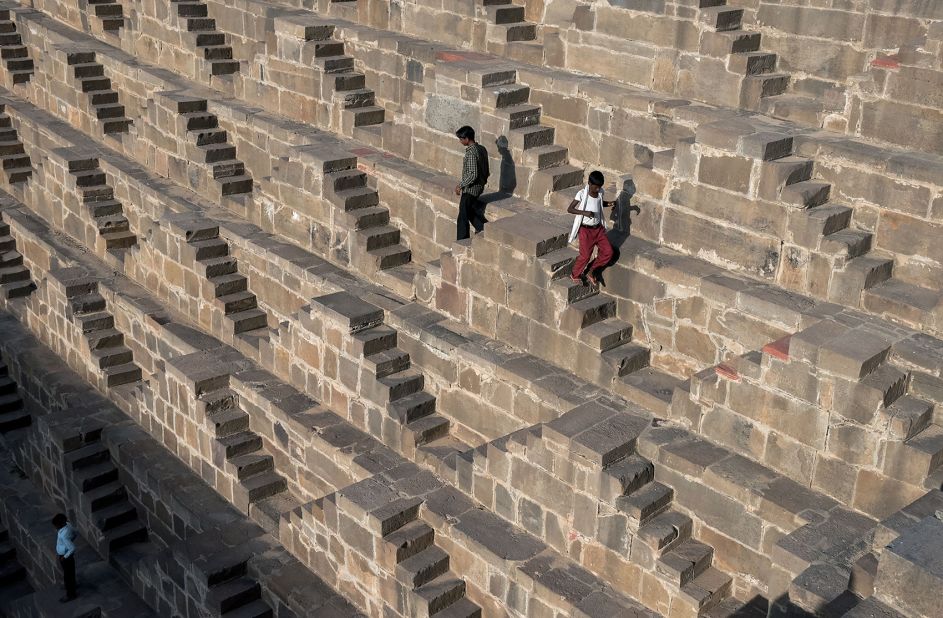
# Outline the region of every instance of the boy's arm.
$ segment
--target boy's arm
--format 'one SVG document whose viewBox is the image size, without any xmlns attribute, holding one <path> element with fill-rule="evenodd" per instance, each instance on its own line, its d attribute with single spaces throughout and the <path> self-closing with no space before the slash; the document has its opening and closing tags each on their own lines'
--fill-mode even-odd
<svg viewBox="0 0 943 618">
<path fill-rule="evenodd" d="M 594 217 L 594 213 L 581 209 L 576 208 L 580 202 L 574 199 L 570 204 L 567 210 L 567 214 L 580 215 L 590 217 Z"/>
</svg>

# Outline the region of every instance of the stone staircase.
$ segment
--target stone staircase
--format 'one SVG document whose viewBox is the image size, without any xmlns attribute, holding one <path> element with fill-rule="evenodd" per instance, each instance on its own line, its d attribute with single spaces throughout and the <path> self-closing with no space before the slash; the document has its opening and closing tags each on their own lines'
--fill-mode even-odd
<svg viewBox="0 0 943 618">
<path fill-rule="evenodd" d="M 375 188 L 369 186 L 367 174 L 357 169 L 355 160 L 346 157 L 333 162 L 328 162 L 323 182 L 324 194 L 327 200 L 343 211 L 345 220 L 352 232 L 350 260 L 362 271 L 369 274 L 398 267 L 411 262 L 411 251 L 401 243 L 400 229 L 389 224 L 390 216 L 389 209 L 379 204 L 379 196 Z"/>
<path fill-rule="evenodd" d="M 121 202 L 116 199 L 112 188 L 107 183 L 106 174 L 100 169 L 98 160 L 93 158 L 69 161 L 69 169 L 78 190 L 80 200 L 95 223 L 100 237 L 107 251 L 119 257 L 137 243 L 137 238 L 130 228 L 129 220 L 124 216 Z"/>
<path fill-rule="evenodd" d="M 534 41 L 537 37 L 537 25 L 525 20 L 525 6 L 513 4 L 511 0 L 482 0 L 482 4 L 477 8 L 487 16 L 489 24 L 488 39 L 509 43 L 524 41 Z"/>
<path fill-rule="evenodd" d="M 16 23 L 11 18 L 9 9 L 2 9 L 0 13 L 0 56 L 7 70 L 10 84 L 14 86 L 28 82 L 33 74 L 34 66 L 33 60 L 29 56 L 28 48 L 22 43 L 22 39 L 16 30 Z"/>
<path fill-rule="evenodd" d="M 253 188 L 253 179 L 246 172 L 243 162 L 236 158 L 236 148 L 228 142 L 227 132 L 219 127 L 218 118 L 207 110 L 207 100 L 189 97 L 175 97 L 178 130 L 185 132 L 188 140 L 188 152 L 190 160 L 205 167 L 209 176 L 215 181 L 222 196 L 230 196 L 250 193 Z"/>
<path fill-rule="evenodd" d="M 202 411 L 207 423 L 213 428 L 215 439 L 212 445 L 212 454 L 215 466 L 227 470 L 237 482 L 232 483 L 232 501 L 243 513 L 248 513 L 250 505 L 285 492 L 287 488 L 287 480 L 275 470 L 273 457 L 264 451 L 261 437 L 249 429 L 249 415 L 240 407 L 238 395 L 227 387 L 221 387 L 204 393 L 198 401 L 198 406 Z"/>
<path fill-rule="evenodd" d="M 729 91 L 739 93 L 739 101 L 729 100 L 730 105 L 738 105 L 747 109 L 757 109 L 764 99 L 782 94 L 788 87 L 791 78 L 788 74 L 776 72 L 777 58 L 775 54 L 761 51 L 761 33 L 742 29 L 743 8 L 726 6 L 726 1 L 699 0 L 698 25 L 703 29 L 702 52 L 711 55 L 726 55 L 726 70 L 736 78 L 736 84 L 732 81 L 730 86 L 738 86 Z M 717 89 L 725 88 L 723 84 L 714 84 Z"/>
<path fill-rule="evenodd" d="M 110 388 L 138 382 L 142 379 L 142 370 L 134 361 L 132 351 L 124 345 L 124 335 L 116 329 L 113 315 L 107 311 L 105 299 L 96 291 L 97 284 L 91 283 L 79 284 L 67 286 L 66 292 L 71 308 L 75 325 L 80 328 L 91 355 L 97 365 L 105 387 Z"/>
<path fill-rule="evenodd" d="M 9 375 L 9 370 L 6 364 L 0 359 L 0 434 L 28 427 L 31 423 L 31 415 L 25 410 L 22 399 L 17 392 L 17 384 Z"/>
<path fill-rule="evenodd" d="M 530 103 L 530 88 L 517 82 L 516 72 L 503 70 L 483 72 L 480 77 L 481 97 L 480 101 L 482 109 L 491 113 L 482 116 L 482 131 L 505 139 L 512 159 L 517 163 L 533 170 L 533 176 L 527 184 L 526 197 L 539 204 L 544 204 L 549 194 L 582 185 L 584 170 L 569 164 L 567 147 L 554 144 L 555 131 L 553 127 L 541 124 L 541 106 Z"/>
<path fill-rule="evenodd" d="M 138 518 L 137 511 L 128 499 L 127 492 L 119 477 L 118 469 L 113 463 L 108 448 L 99 441 L 100 432 L 96 432 L 79 447 L 65 454 L 65 464 L 72 472 L 72 476 L 80 491 L 80 502 L 98 533 L 96 538 L 87 539 L 96 545 L 100 554 L 106 556 L 129 545 L 146 542 L 148 538 L 148 531 Z"/>
<path fill-rule="evenodd" d="M 208 65 L 210 75 L 215 76 L 229 75 L 237 72 L 241 69 L 239 61 L 233 60 L 232 47 L 226 44 L 226 35 L 216 29 L 215 19 L 208 17 L 208 9 L 205 2 L 180 0 L 172 0 L 173 11 L 177 24 L 193 41 L 193 46 L 202 50 L 204 62 Z"/>
<path fill-rule="evenodd" d="M 23 257 L 16 249 L 15 239 L 10 235 L 10 226 L 0 220 L 0 289 L 7 299 L 21 298 L 30 294 L 36 287 L 31 279 L 29 271 L 23 263 Z"/>
<path fill-rule="evenodd" d="M 197 269 L 212 286 L 215 304 L 222 309 L 232 334 L 250 338 L 265 338 L 267 331 L 267 314 L 259 308 L 256 295 L 248 290 L 248 279 L 238 272 L 238 264 L 236 258 L 230 255 L 229 244 L 219 236 L 219 227 L 203 225 L 188 231 L 187 236 L 187 244 L 193 250 Z"/>
<path fill-rule="evenodd" d="M 378 553 L 382 565 L 395 574 L 397 580 L 411 592 L 406 603 L 411 610 L 408 615 L 436 618 L 481 618 L 482 609 L 465 596 L 465 582 L 451 570 L 450 557 L 441 547 L 435 544 L 435 531 L 414 514 L 412 518 L 383 536 L 381 549 Z"/>
<path fill-rule="evenodd" d="M 118 0 L 88 0 L 88 5 L 93 11 L 95 15 L 100 21 L 103 31 L 116 34 L 124 25 L 123 5 Z"/>
<path fill-rule="evenodd" d="M 126 116 L 124 106 L 118 102 L 119 98 L 118 94 L 112 87 L 112 82 L 104 73 L 104 67 L 96 61 L 96 52 L 70 52 L 66 58 L 79 89 L 86 94 L 92 108 L 91 112 L 102 124 L 104 134 L 127 133 L 133 121 Z"/>
<path fill-rule="evenodd" d="M 0 161 L 7 184 L 17 184 L 26 182 L 32 174 L 31 162 L 29 156 L 25 154 L 25 150 L 12 123 L 12 119 L 4 111 L 4 106 L 0 103 Z"/>
</svg>

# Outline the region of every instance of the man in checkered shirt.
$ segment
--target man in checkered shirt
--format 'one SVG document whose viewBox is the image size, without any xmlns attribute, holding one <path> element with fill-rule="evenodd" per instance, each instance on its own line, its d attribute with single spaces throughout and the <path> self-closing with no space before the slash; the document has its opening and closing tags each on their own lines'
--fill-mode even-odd
<svg viewBox="0 0 943 618">
<path fill-rule="evenodd" d="M 455 187 L 455 194 L 460 196 L 459 210 L 457 222 L 457 240 L 469 239 L 470 233 L 469 223 L 475 228 L 476 233 L 482 231 L 486 220 L 484 216 L 484 205 L 479 198 L 483 192 L 490 173 L 487 149 L 475 142 L 475 130 L 468 126 L 464 126 L 457 130 L 456 135 L 465 148 L 462 177 L 460 184 Z"/>
</svg>

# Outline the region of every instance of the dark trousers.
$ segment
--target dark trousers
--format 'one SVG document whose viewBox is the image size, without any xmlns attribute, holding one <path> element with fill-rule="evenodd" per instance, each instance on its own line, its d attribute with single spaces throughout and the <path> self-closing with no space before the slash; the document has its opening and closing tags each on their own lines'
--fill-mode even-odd
<svg viewBox="0 0 943 618">
<path fill-rule="evenodd" d="M 470 229 L 469 224 L 475 228 L 476 232 L 480 232 L 483 230 L 485 221 L 484 212 L 484 205 L 478 198 L 467 193 L 461 193 L 457 223 L 457 239 L 461 240 L 470 238 Z"/>
<path fill-rule="evenodd" d="M 74 598 L 77 596 L 76 589 L 75 566 L 75 560 L 74 555 L 67 557 L 59 556 L 59 561 L 62 569 L 66 596 L 69 598 Z"/>
</svg>

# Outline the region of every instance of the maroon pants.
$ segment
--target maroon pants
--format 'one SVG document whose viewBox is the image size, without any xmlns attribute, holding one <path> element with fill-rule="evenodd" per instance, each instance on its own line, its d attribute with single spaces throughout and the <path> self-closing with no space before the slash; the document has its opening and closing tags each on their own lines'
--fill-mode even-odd
<svg viewBox="0 0 943 618">
<path fill-rule="evenodd" d="M 605 228 L 601 225 L 596 227 L 589 227 L 581 226 L 578 233 L 579 247 L 579 255 L 573 267 L 573 277 L 580 277 L 584 272 L 587 264 L 591 258 L 594 247 L 598 247 L 597 257 L 591 266 L 593 270 L 604 267 L 610 262 L 613 256 L 613 249 L 607 237 Z"/>
</svg>

